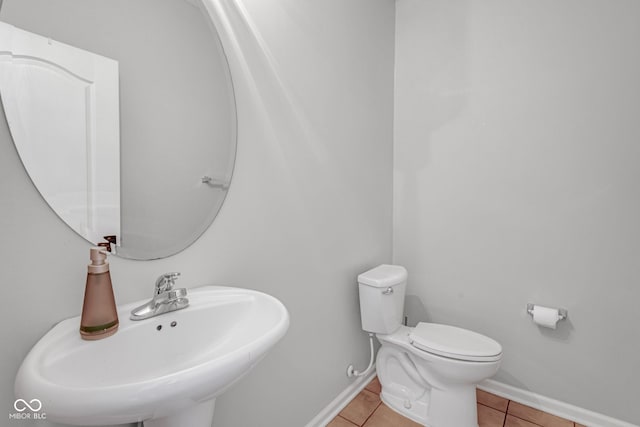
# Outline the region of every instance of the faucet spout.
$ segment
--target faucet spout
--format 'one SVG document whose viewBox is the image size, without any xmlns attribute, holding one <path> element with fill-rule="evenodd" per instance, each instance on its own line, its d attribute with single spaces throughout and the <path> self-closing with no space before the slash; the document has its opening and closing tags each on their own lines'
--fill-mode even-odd
<svg viewBox="0 0 640 427">
<path fill-rule="evenodd" d="M 148 302 L 132 310 L 130 317 L 131 320 L 141 320 L 153 317 L 165 313 L 186 308 L 189 304 L 188 298 L 186 298 L 187 292 L 186 288 L 173 289 L 176 280 L 181 273 L 167 273 L 162 275 L 157 279 L 153 298 Z"/>
</svg>

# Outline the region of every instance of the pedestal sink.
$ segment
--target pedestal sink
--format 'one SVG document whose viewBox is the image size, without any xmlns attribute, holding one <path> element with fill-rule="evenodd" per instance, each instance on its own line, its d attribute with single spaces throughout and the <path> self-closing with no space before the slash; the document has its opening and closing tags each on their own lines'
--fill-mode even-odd
<svg viewBox="0 0 640 427">
<path fill-rule="evenodd" d="M 280 301 L 268 295 L 252 290 L 212 286 L 206 286 L 189 290 L 190 307 L 140 321 L 129 321 L 129 311 L 143 302 L 138 302 L 119 307 L 120 329 L 114 336 L 97 341 L 83 341 L 78 334 L 79 317 L 64 320 L 52 328 L 33 348 L 23 362 L 18 372 L 15 385 L 16 398 L 40 400 L 47 420 L 74 425 L 109 425 L 144 421 L 145 427 L 211 427 L 215 398 L 252 369 L 288 329 L 289 317 L 286 309 Z"/>
</svg>

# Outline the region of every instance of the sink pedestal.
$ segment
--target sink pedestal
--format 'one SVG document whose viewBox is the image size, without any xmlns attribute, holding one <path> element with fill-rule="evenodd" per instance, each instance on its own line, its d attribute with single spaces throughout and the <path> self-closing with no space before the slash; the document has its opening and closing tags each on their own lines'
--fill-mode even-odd
<svg viewBox="0 0 640 427">
<path fill-rule="evenodd" d="M 184 426 L 195 427 L 211 427 L 215 404 L 215 398 L 213 399 L 185 409 L 184 410 L 169 416 L 157 419 L 145 420 L 143 424 L 146 427 L 180 427 Z"/>
</svg>

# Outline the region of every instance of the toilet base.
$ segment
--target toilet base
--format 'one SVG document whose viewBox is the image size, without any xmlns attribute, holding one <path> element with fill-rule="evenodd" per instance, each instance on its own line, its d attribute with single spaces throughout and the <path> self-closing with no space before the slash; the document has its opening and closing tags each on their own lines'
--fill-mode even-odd
<svg viewBox="0 0 640 427">
<path fill-rule="evenodd" d="M 425 414 L 427 413 L 428 405 L 428 395 L 423 396 L 423 398 L 419 400 L 414 400 L 404 399 L 392 393 L 385 392 L 385 390 L 381 390 L 380 397 L 383 403 L 396 412 L 405 417 L 422 425 L 426 425 L 427 420 Z"/>
<path fill-rule="evenodd" d="M 407 399 L 383 389 L 380 395 L 381 400 L 389 407 L 401 415 L 427 427 L 478 427 L 477 416 L 476 395 L 475 386 L 448 390 L 440 390 L 432 389 L 420 399 L 414 400 Z"/>
<path fill-rule="evenodd" d="M 431 394 L 431 407 L 427 419 L 426 426 L 433 427 L 448 427 L 452 426 L 461 427 L 478 427 L 477 415 L 476 392 L 475 384 L 470 386 L 463 386 L 445 390 L 432 389 Z"/>
</svg>

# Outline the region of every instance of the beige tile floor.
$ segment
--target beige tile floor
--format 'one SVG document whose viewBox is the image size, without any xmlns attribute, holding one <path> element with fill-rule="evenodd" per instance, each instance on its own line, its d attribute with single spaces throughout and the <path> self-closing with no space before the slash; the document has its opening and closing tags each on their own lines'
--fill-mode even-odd
<svg viewBox="0 0 640 427">
<path fill-rule="evenodd" d="M 586 427 L 581 425 L 486 392 L 478 390 L 477 395 L 478 421 L 480 427 Z M 348 405 L 326 427 L 420 427 L 420 424 L 401 416 L 380 401 L 380 384 L 376 376 Z"/>
</svg>

